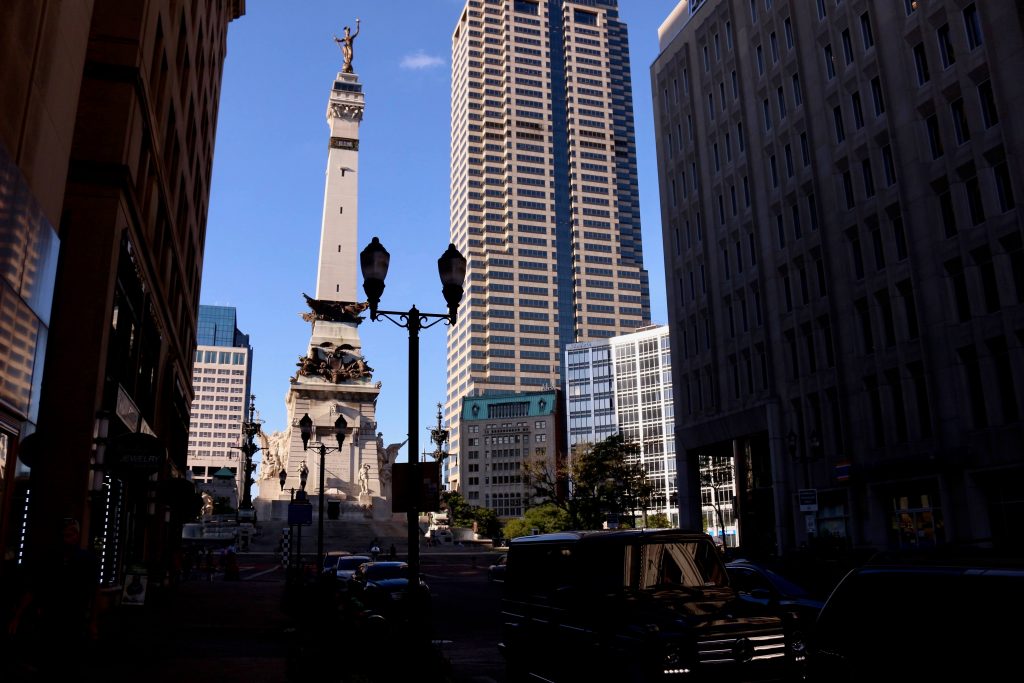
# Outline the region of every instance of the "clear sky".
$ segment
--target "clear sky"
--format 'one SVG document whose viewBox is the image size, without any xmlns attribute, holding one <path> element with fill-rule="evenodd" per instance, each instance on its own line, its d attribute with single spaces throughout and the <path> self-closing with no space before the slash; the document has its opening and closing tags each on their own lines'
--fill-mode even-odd
<svg viewBox="0 0 1024 683">
<path fill-rule="evenodd" d="M 451 35 L 465 2 L 461 0 L 372 0 L 280 2 L 249 0 L 245 15 L 230 24 L 221 94 L 200 303 L 236 307 L 239 329 L 248 334 L 254 351 L 252 392 L 266 433 L 286 428 L 285 398 L 299 358 L 307 353 L 311 327 L 299 317 L 307 309 L 302 294 L 315 292 L 329 130 L 325 119 L 329 92 L 344 59 L 333 37 L 361 18 L 361 31 L 355 41 L 353 66 L 363 85 L 367 105 L 360 130 L 359 249 L 377 235 L 392 257 L 381 308 L 446 312 L 435 262 L 449 243 L 450 73 Z M 678 0 L 619 0 L 620 12 L 629 32 L 645 268 L 649 269 L 653 324 L 667 323 L 649 68 L 658 53 L 657 30 Z M 386 443 L 403 441 L 408 431 L 408 332 L 384 320 L 367 320 L 359 327 L 365 358 L 383 384 L 377 407 L 378 425 Z M 436 404 L 445 397 L 445 326 L 420 332 L 420 448 L 429 448 L 427 428 L 436 423 Z M 357 290 L 362 298 L 362 273 L 358 273 Z"/>
</svg>

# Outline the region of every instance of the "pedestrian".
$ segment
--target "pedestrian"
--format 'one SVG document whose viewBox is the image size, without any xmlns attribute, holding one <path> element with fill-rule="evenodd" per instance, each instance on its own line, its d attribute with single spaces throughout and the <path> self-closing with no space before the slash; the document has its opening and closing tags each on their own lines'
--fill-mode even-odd
<svg viewBox="0 0 1024 683">
<path fill-rule="evenodd" d="M 28 667 L 44 676 L 70 674 L 86 655 L 89 643 L 96 640 L 98 633 L 97 609 L 98 579 L 97 563 L 92 552 L 81 545 L 81 528 L 77 519 L 65 518 L 62 522 L 62 541 L 40 549 L 37 560 L 30 569 L 22 595 L 7 626 L 7 631 L 20 645 L 20 653 L 28 659 Z M 60 652 L 54 652 L 53 647 L 59 643 Z"/>
</svg>

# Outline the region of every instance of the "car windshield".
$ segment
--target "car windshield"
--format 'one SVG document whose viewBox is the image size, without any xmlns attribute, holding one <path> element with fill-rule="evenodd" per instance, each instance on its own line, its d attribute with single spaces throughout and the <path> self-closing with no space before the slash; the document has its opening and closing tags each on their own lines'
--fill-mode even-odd
<svg viewBox="0 0 1024 683">
<path fill-rule="evenodd" d="M 408 568 L 404 565 L 370 565 L 365 570 L 365 577 L 369 580 L 376 580 L 400 578 L 407 578 L 408 574 Z"/>
<path fill-rule="evenodd" d="M 370 561 L 370 557 L 358 556 L 354 556 L 350 557 L 345 557 L 338 560 L 336 569 L 340 570 L 354 570 L 362 564 Z"/>
</svg>

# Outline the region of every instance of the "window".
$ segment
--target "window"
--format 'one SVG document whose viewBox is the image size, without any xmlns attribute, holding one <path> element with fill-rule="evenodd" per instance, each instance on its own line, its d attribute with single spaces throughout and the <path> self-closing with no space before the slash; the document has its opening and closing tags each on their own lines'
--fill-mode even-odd
<svg viewBox="0 0 1024 683">
<path fill-rule="evenodd" d="M 778 244 L 780 250 L 786 246 L 786 240 L 784 224 L 783 218 L 781 214 L 778 214 L 776 217 Z"/>
<path fill-rule="evenodd" d="M 854 57 L 849 29 L 844 29 L 841 34 L 844 56 L 846 65 L 850 64 L 854 61 Z"/>
<path fill-rule="evenodd" d="M 972 221 L 972 224 L 976 226 L 985 221 L 985 213 L 978 177 L 974 176 L 966 180 L 964 185 L 967 195 L 968 205 Z"/>
<path fill-rule="evenodd" d="M 937 30 L 937 37 L 939 50 L 942 63 L 944 68 L 947 68 L 956 62 L 955 51 L 951 39 L 949 25 L 945 24 Z"/>
<path fill-rule="evenodd" d="M 845 131 L 841 109 L 838 105 L 833 109 L 834 120 L 834 124 L 837 143 L 842 143 L 845 139 Z"/>
<path fill-rule="evenodd" d="M 855 201 L 851 174 L 849 170 L 843 172 L 842 179 L 844 192 L 847 209 L 853 209 L 855 205 Z"/>
<path fill-rule="evenodd" d="M 940 215 L 944 229 L 944 233 L 947 238 L 952 237 L 958 234 L 958 230 L 955 209 L 950 191 L 946 189 L 938 195 Z"/>
<path fill-rule="evenodd" d="M 780 119 L 784 119 L 787 113 L 785 100 L 783 88 L 780 86 L 777 90 L 777 98 L 779 111 L 780 115 Z"/>
<path fill-rule="evenodd" d="M 706 73 L 710 70 L 710 66 L 709 53 L 707 45 L 704 45 L 702 49 L 703 55 L 703 60 Z"/>
<path fill-rule="evenodd" d="M 882 157 L 886 186 L 891 186 L 895 184 L 896 180 L 896 174 L 894 160 L 891 146 L 887 144 L 882 147 Z"/>
<path fill-rule="evenodd" d="M 939 159 L 944 153 L 937 116 L 933 114 L 926 121 L 927 130 L 929 143 L 933 159 Z"/>
<path fill-rule="evenodd" d="M 975 4 L 971 3 L 962 11 L 968 45 L 972 51 L 983 44 L 983 39 L 981 30 L 980 19 Z"/>
<path fill-rule="evenodd" d="M 917 77 L 919 85 L 922 85 L 930 80 L 930 76 L 924 44 L 919 42 L 913 49 L 913 53 L 915 62 Z"/>
<path fill-rule="evenodd" d="M 990 79 L 978 85 L 978 92 L 983 123 L 986 129 L 998 123 L 999 120 Z"/>
<path fill-rule="evenodd" d="M 855 128 L 860 130 L 864 125 L 864 120 L 859 92 L 854 92 L 851 97 L 851 101 L 854 117 Z"/>
<path fill-rule="evenodd" d="M 721 60 L 720 51 L 720 43 L 719 34 L 715 33 L 713 38 L 714 44 L 715 55 L 716 61 Z"/>
<path fill-rule="evenodd" d="M 871 89 L 875 116 L 877 117 L 884 113 L 885 111 L 884 99 L 879 77 L 874 77 L 871 82 Z"/>
<path fill-rule="evenodd" d="M 890 221 L 893 232 L 893 237 L 896 247 L 898 260 L 903 262 L 908 256 L 908 250 L 905 230 L 904 227 L 902 217 L 898 212 L 890 217 Z"/>
<path fill-rule="evenodd" d="M 816 0 L 818 15 L 820 21 L 825 18 L 827 14 L 824 2 L 824 0 Z"/>
<path fill-rule="evenodd" d="M 786 39 L 787 47 L 791 50 L 794 46 L 794 38 L 791 19 L 787 16 L 784 21 L 784 31 Z"/>
<path fill-rule="evenodd" d="M 794 174 L 794 166 L 791 145 L 787 144 L 785 147 L 785 156 L 787 171 L 787 177 L 792 178 Z"/>
<path fill-rule="evenodd" d="M 862 172 L 865 194 L 866 197 L 871 197 L 875 195 L 875 190 L 870 160 L 865 158 L 862 162 Z"/>
<path fill-rule="evenodd" d="M 757 23 L 757 11 L 756 0 L 750 0 L 750 5 L 751 19 L 752 23 Z"/>
<path fill-rule="evenodd" d="M 764 63 L 762 46 L 758 45 L 756 48 L 756 57 L 759 76 L 764 74 Z"/>
<path fill-rule="evenodd" d="M 777 160 L 775 155 L 770 155 L 770 169 L 772 181 L 773 188 L 777 188 L 779 183 L 778 171 L 777 166 Z"/>
<path fill-rule="evenodd" d="M 865 51 L 869 50 L 874 45 L 872 30 L 871 30 L 869 13 L 865 12 L 860 16 L 860 22 L 863 45 Z"/>
<path fill-rule="evenodd" d="M 725 24 L 726 40 L 728 49 L 732 50 L 733 46 L 733 38 L 731 26 L 731 22 L 726 21 Z"/>
<path fill-rule="evenodd" d="M 836 74 L 834 59 L 831 46 L 830 44 L 824 47 L 824 57 L 827 77 L 829 81 L 834 78 Z"/>
<path fill-rule="evenodd" d="M 1006 212 L 1015 208 L 1015 202 L 1010 175 L 1008 168 L 1007 163 L 1004 161 L 992 167 L 1000 208 L 1002 212 Z"/>
<path fill-rule="evenodd" d="M 779 51 L 777 37 L 775 32 L 770 33 L 770 46 L 772 55 L 773 63 L 778 63 L 779 59 Z"/>
<path fill-rule="evenodd" d="M 765 130 L 770 131 L 772 126 L 769 101 L 768 99 L 763 99 L 763 114 Z"/>
<path fill-rule="evenodd" d="M 799 107 L 802 103 L 802 96 L 800 84 L 799 74 L 794 74 L 792 77 L 793 95 L 795 106 Z"/>
<path fill-rule="evenodd" d="M 739 95 L 738 90 L 738 80 L 737 73 L 734 69 L 731 74 L 732 91 L 734 99 L 738 99 Z"/>
<path fill-rule="evenodd" d="M 909 16 L 918 9 L 919 4 L 919 0 L 904 0 L 905 10 L 906 15 Z"/>
<path fill-rule="evenodd" d="M 803 164 L 806 168 L 810 163 L 809 147 L 808 138 L 806 132 L 802 132 L 800 136 L 801 152 Z"/>
<path fill-rule="evenodd" d="M 964 108 L 964 103 L 962 97 L 950 104 L 950 108 L 954 126 L 955 133 L 958 144 L 963 144 L 969 141 L 971 137 L 968 122 Z"/>
</svg>

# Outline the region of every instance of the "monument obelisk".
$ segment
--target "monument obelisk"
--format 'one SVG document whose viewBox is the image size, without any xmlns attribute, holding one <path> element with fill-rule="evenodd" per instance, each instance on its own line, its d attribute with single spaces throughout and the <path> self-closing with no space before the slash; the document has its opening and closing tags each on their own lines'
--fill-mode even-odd
<svg viewBox="0 0 1024 683">
<path fill-rule="evenodd" d="M 389 517 L 388 487 L 390 466 L 376 433 L 375 402 L 380 391 L 380 383 L 373 380 L 373 370 L 364 359 L 358 328 L 367 305 L 358 301 L 356 290 L 358 263 L 358 230 L 359 130 L 365 106 L 362 84 L 352 67 L 353 43 L 359 32 L 358 23 L 354 35 L 346 26 L 344 38 L 335 38 L 343 50 L 344 65 L 332 83 L 326 115 L 330 128 L 315 298 L 304 294 L 309 310 L 301 316 L 313 326 L 307 353 L 301 356 L 286 399 L 288 419 L 287 453 L 281 465 L 286 472 L 278 500 L 289 500 L 289 489 L 298 489 L 302 468 L 308 471 L 306 491 L 316 510 L 322 495 L 329 506 L 334 502 L 347 517 L 356 507 L 378 519 Z M 308 415 L 314 427 L 309 443 L 322 443 L 327 447 L 322 490 L 319 451 L 313 444 L 304 451 L 300 423 Z M 339 449 L 336 431 L 343 423 L 346 437 Z"/>
</svg>

